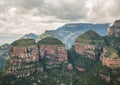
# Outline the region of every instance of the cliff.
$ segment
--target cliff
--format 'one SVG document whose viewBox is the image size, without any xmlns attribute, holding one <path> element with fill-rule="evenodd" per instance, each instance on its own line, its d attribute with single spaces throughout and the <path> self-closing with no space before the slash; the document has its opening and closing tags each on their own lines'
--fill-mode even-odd
<svg viewBox="0 0 120 85">
<path fill-rule="evenodd" d="M 36 44 L 34 40 L 32 39 L 22 39 L 18 40 L 12 43 L 8 49 L 8 55 L 9 57 L 8 62 L 5 68 L 6 68 L 6 73 L 5 71 L 6 76 L 8 74 L 12 75 L 11 74 L 17 77 L 23 77 L 28 76 L 33 73 L 36 72 L 44 71 L 43 70 L 43 68 L 41 64 L 36 62 L 40 59 L 39 58 L 38 49 Z"/>
<path fill-rule="evenodd" d="M 99 35 L 95 32 L 91 30 L 90 30 L 85 33 L 79 36 L 75 39 L 75 51 L 80 54 L 85 55 L 85 57 L 87 57 L 94 60 L 98 60 L 99 58 L 100 52 L 101 54 L 102 47 L 101 47 L 104 43 L 104 41 L 100 35 Z"/>
<path fill-rule="evenodd" d="M 112 26 L 110 28 L 109 26 L 108 32 L 108 36 L 119 37 L 120 37 L 120 20 L 116 20 Z"/>
<path fill-rule="evenodd" d="M 102 64 L 112 69 L 116 69 L 120 68 L 120 58 L 115 50 L 108 48 L 104 48 L 102 54 L 101 53 L 101 58 Z"/>
<path fill-rule="evenodd" d="M 9 59 L 9 63 L 14 64 L 26 62 L 31 62 L 38 61 L 39 57 L 37 45 L 36 45 L 34 40 L 30 39 L 20 39 L 22 40 L 18 40 L 12 43 L 8 50 Z"/>
<path fill-rule="evenodd" d="M 8 49 L 8 53 L 9 57 L 8 62 L 6 67 L 7 71 L 6 69 L 6 74 L 11 74 L 16 76 L 17 77 L 23 77 L 28 76 L 33 73 L 36 72 L 42 71 L 46 68 L 49 68 L 60 67 L 60 64 L 66 61 L 67 64 L 67 52 L 63 43 L 59 40 L 55 38 L 50 37 L 46 37 L 48 38 L 45 38 L 41 40 L 40 40 L 36 45 L 35 40 L 31 39 L 21 39 L 16 41 L 12 43 Z"/>
<path fill-rule="evenodd" d="M 67 52 L 65 48 L 65 47 L 62 42 L 55 38 L 50 37 L 46 37 L 48 38 L 45 38 L 38 42 L 38 47 L 40 55 L 40 58 L 44 60 L 48 60 L 47 64 L 46 62 L 47 65 L 45 65 L 49 67 L 47 68 L 51 68 L 53 66 L 54 67 L 55 65 L 55 68 L 57 64 L 63 62 L 67 61 Z"/>
</svg>

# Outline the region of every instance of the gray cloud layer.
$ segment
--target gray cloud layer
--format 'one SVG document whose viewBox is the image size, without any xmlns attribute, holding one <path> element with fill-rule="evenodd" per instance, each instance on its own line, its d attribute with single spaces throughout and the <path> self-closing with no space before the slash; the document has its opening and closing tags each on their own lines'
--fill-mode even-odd
<svg viewBox="0 0 120 85">
<path fill-rule="evenodd" d="M 49 29 L 54 29 L 59 26 L 67 22 L 83 22 L 81 21 L 88 22 L 112 22 L 116 19 L 119 19 L 120 15 L 120 10 L 119 12 L 120 4 L 120 0 L 80 0 L 0 0 L 0 33 L 18 33 L 22 34 L 31 32 L 39 34 Z"/>
</svg>

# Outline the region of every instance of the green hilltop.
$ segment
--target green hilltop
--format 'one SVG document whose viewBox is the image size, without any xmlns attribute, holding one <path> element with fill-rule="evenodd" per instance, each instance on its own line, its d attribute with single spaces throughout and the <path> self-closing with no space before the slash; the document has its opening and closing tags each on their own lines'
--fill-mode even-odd
<svg viewBox="0 0 120 85">
<path fill-rule="evenodd" d="M 47 37 L 41 40 L 36 44 L 40 45 L 64 45 L 61 41 L 55 38 L 51 37 Z"/>
<path fill-rule="evenodd" d="M 103 37 L 102 37 L 97 33 L 92 30 L 90 30 L 88 31 L 83 34 L 78 36 L 75 40 L 76 41 L 80 43 L 78 44 L 88 44 L 99 45 L 103 45 L 104 44 L 104 40 Z"/>
<path fill-rule="evenodd" d="M 11 45 L 13 46 L 20 47 L 32 47 L 36 46 L 35 40 L 31 39 L 22 39 L 14 41 Z"/>
</svg>

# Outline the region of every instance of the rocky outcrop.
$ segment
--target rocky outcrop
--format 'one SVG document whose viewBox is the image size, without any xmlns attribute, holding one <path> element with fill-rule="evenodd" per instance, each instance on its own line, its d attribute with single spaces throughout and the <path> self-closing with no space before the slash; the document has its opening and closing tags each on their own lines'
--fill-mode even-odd
<svg viewBox="0 0 120 85">
<path fill-rule="evenodd" d="M 116 20 L 112 26 L 108 29 L 108 36 L 120 37 L 120 20 Z"/>
<path fill-rule="evenodd" d="M 42 60 L 47 60 L 48 62 L 44 64 L 48 64 L 46 66 L 46 68 L 50 68 L 59 66 L 60 63 L 67 61 L 67 52 L 64 45 L 63 46 L 62 42 L 55 38 L 48 37 L 44 39 L 42 39 L 42 40 L 38 42 L 38 47 L 41 61 Z"/>
<path fill-rule="evenodd" d="M 102 37 L 97 33 L 92 30 L 90 30 L 84 33 L 85 34 L 80 35 L 76 38 L 74 44 L 75 42 L 75 51 L 80 54 L 84 55 L 84 56 L 93 60 L 98 60 L 102 49 L 102 47 L 100 46 L 104 45 L 104 41 Z"/>
<path fill-rule="evenodd" d="M 57 46 L 51 45 L 41 45 L 40 47 L 39 45 L 41 59 L 43 59 L 45 57 L 52 60 L 62 62 L 67 60 L 67 52 L 64 46 L 59 46 L 55 45 Z"/>
<path fill-rule="evenodd" d="M 75 51 L 80 54 L 84 55 L 88 58 L 92 59 L 93 60 L 98 60 L 99 58 L 99 53 L 101 52 L 102 48 L 100 46 L 87 44 L 79 44 L 79 42 L 77 40 L 75 43 Z"/>
<path fill-rule="evenodd" d="M 14 64 L 28 62 L 33 62 L 38 61 L 39 57 L 38 50 L 37 46 L 33 47 L 23 47 L 21 48 L 13 46 L 10 46 L 8 51 L 9 59 L 9 63 Z"/>
<path fill-rule="evenodd" d="M 8 62 L 6 66 L 6 70 L 5 74 L 10 75 L 8 74 L 13 75 L 17 77 L 23 77 L 28 76 L 33 73 L 36 72 L 41 72 L 43 69 L 43 67 L 38 65 L 41 63 L 37 62 L 39 63 L 35 63 L 39 60 L 39 55 L 37 45 L 36 45 L 34 40 L 32 39 L 20 39 L 22 40 L 18 40 L 14 42 L 9 46 L 8 51 L 8 55 L 9 57 Z"/>
<path fill-rule="evenodd" d="M 9 57 L 7 66 L 6 67 L 7 69 L 6 74 L 11 74 L 16 76 L 17 77 L 23 77 L 28 76 L 33 73 L 36 72 L 40 72 L 44 70 L 46 68 L 59 67 L 59 63 L 60 64 L 66 61 L 67 63 L 67 52 L 64 45 L 58 40 L 54 38 L 46 38 L 38 42 L 38 46 L 35 42 L 35 40 L 31 39 L 24 39 L 18 40 L 12 43 L 10 47 L 8 49 L 8 53 Z M 43 60 L 41 61 L 39 63 L 39 60 Z"/>
<path fill-rule="evenodd" d="M 102 52 L 101 57 L 102 64 L 112 69 L 115 69 L 120 68 L 120 58 L 111 58 L 111 57 L 106 55 L 108 51 L 105 47 L 103 50 L 103 54 Z M 114 55 L 114 57 L 115 57 L 115 56 Z"/>
<path fill-rule="evenodd" d="M 35 40 L 31 39 L 20 39 L 22 40 L 18 40 L 12 43 L 11 45 L 8 49 L 9 60 L 8 60 L 10 64 L 16 64 L 29 62 L 33 62 L 38 61 L 39 57 L 37 45 L 36 46 Z"/>
</svg>

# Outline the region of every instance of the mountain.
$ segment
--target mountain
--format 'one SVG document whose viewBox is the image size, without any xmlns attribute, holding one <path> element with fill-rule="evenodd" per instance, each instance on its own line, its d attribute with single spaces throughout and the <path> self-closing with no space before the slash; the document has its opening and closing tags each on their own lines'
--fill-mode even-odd
<svg viewBox="0 0 120 85">
<path fill-rule="evenodd" d="M 32 39 L 36 40 L 38 36 L 37 35 L 33 33 L 28 33 L 30 34 L 26 34 L 22 37 L 19 39 Z"/>
<path fill-rule="evenodd" d="M 107 36 L 102 36 L 97 32 L 93 30 L 88 30 L 85 32 L 81 34 L 76 27 L 76 32 L 74 29 L 70 29 L 67 31 L 63 31 L 66 29 L 60 30 L 54 30 L 44 32 L 48 34 L 43 34 L 43 35 L 40 40 L 36 43 L 34 39 L 22 39 L 14 41 L 9 47 L 8 50 L 9 59 L 5 66 L 5 69 L 2 71 L 0 71 L 0 85 L 22 85 L 20 84 L 27 85 L 55 85 L 53 84 L 60 85 L 111 85 L 120 85 L 120 56 L 119 58 L 120 52 L 119 53 L 120 47 L 119 42 L 120 38 L 118 37 L 113 37 L 106 35 Z M 65 47 L 64 43 L 69 43 L 72 38 L 71 34 L 76 36 L 75 32 L 76 33 L 79 34 L 74 39 L 74 44 L 71 49 L 67 50 L 66 51 Z M 69 26 L 73 28 L 76 26 Z M 55 38 L 55 37 L 59 37 L 60 39 Z"/>
<path fill-rule="evenodd" d="M 99 34 L 92 30 L 89 30 L 83 34 L 80 35 L 74 40 L 80 43 L 81 44 L 87 44 L 97 45 L 101 46 L 99 45 L 104 44 L 104 40 Z"/>
<path fill-rule="evenodd" d="M 102 47 L 100 46 L 104 45 L 104 39 L 97 33 L 92 30 L 90 30 L 88 31 L 83 34 L 78 36 L 75 40 L 75 51 L 80 54 L 85 55 L 85 57 L 87 57 L 94 60 L 99 60 L 102 49 Z"/>
<path fill-rule="evenodd" d="M 81 34 L 89 30 L 92 30 L 103 36 L 107 34 L 107 30 L 109 25 L 108 23 L 102 24 L 98 24 L 84 23 L 70 23 L 68 24 L 63 25 L 65 26 L 60 27 L 56 30 L 53 30 L 47 31 L 38 37 L 40 38 L 38 39 L 41 39 L 45 37 L 54 37 L 62 41 L 65 45 L 67 49 L 71 48 L 71 47 L 74 43 L 74 39 Z"/>
</svg>

